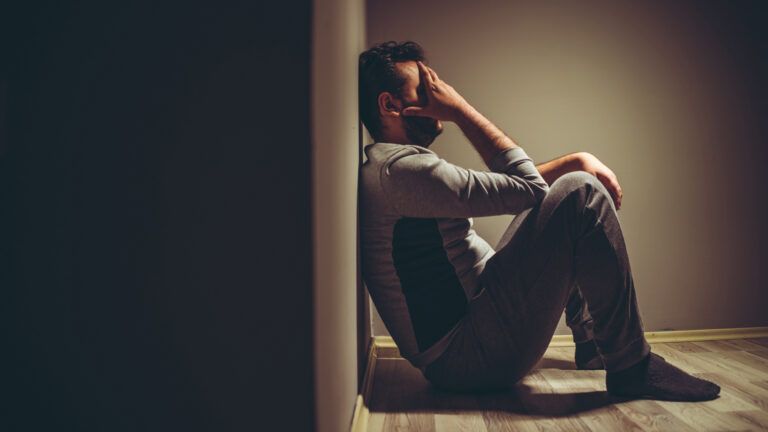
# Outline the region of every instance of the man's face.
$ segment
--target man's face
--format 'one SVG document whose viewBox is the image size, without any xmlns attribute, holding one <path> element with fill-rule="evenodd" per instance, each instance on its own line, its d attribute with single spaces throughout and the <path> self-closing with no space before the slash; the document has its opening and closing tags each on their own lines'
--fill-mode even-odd
<svg viewBox="0 0 768 432">
<path fill-rule="evenodd" d="M 424 106 L 427 102 L 424 85 L 421 81 L 417 63 L 413 61 L 396 63 L 396 67 L 400 73 L 405 79 L 400 100 L 402 103 L 402 109 L 411 106 Z M 406 136 L 415 144 L 428 147 L 443 130 L 442 123 L 438 120 L 426 117 L 408 116 L 400 116 Z"/>
</svg>

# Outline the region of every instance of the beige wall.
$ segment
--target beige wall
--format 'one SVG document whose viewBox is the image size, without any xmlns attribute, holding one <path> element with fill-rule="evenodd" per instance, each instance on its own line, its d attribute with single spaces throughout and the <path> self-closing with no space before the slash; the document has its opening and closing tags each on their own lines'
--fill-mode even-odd
<svg viewBox="0 0 768 432">
<path fill-rule="evenodd" d="M 749 36 L 748 12 L 709 9 L 696 2 L 655 3 L 587 2 L 448 2 L 369 1 L 367 7 L 367 45 L 386 40 L 416 40 L 426 48 L 431 65 L 468 100 L 518 142 L 539 163 L 572 151 L 589 151 L 615 170 L 625 192 L 620 221 L 624 230 L 646 330 L 714 328 L 768 325 L 768 298 L 762 276 L 767 257 L 765 251 L 768 186 L 763 176 L 768 135 L 761 122 L 766 116 L 764 99 L 766 84 L 756 68 L 759 58 Z M 486 169 L 459 130 L 451 124 L 432 148 L 449 161 L 474 169 Z M 474 219 L 478 233 L 495 245 L 512 216 Z M 387 334 L 377 314 L 373 316 L 373 334 Z"/>
<path fill-rule="evenodd" d="M 357 107 L 357 56 L 363 47 L 364 35 L 363 0 L 315 0 L 313 24 L 312 103 L 313 142 L 314 284 L 314 331 L 316 430 L 322 432 L 335 432 L 349 429 L 358 390 L 358 315 L 357 288 L 358 282 L 356 260 L 357 177 L 359 162 L 359 135 Z"/>
</svg>

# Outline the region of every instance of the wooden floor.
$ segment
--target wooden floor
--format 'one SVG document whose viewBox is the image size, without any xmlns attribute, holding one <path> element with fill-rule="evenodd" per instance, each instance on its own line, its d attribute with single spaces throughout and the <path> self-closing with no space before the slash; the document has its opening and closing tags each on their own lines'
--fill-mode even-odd
<svg viewBox="0 0 768 432">
<path fill-rule="evenodd" d="M 423 377 L 420 372 L 403 359 L 377 359 L 369 410 L 368 432 L 391 431 L 489 431 L 615 431 L 650 430 L 673 431 L 731 431 L 768 430 L 768 338 L 760 339 L 652 344 L 652 350 L 666 358 L 669 362 L 697 376 L 714 381 L 722 387 L 721 396 L 713 401 L 696 403 L 664 402 L 645 400 L 623 401 L 612 398 L 605 392 L 604 371 L 578 371 L 573 364 L 573 348 L 550 348 L 535 370 L 513 389 L 507 392 L 475 395 L 451 394 L 434 389 Z"/>
</svg>

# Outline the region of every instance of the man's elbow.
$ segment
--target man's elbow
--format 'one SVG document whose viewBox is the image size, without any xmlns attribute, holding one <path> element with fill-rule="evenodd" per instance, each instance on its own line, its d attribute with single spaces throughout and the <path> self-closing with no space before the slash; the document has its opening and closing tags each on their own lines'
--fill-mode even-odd
<svg viewBox="0 0 768 432">
<path fill-rule="evenodd" d="M 523 206 L 521 209 L 514 205 L 515 209 L 509 209 L 515 211 L 511 214 L 517 214 L 518 212 L 529 208 L 538 206 L 544 199 L 548 193 L 550 187 L 544 182 L 527 182 L 526 187 L 526 199 L 522 202 Z"/>
<path fill-rule="evenodd" d="M 544 180 L 533 180 L 523 179 L 523 181 L 516 181 L 515 186 L 508 189 L 509 194 L 505 194 L 502 200 L 506 211 L 510 214 L 517 214 L 521 211 L 539 205 L 545 198 L 549 191 L 549 186 Z"/>
<path fill-rule="evenodd" d="M 537 204 L 541 203 L 543 201 L 549 190 L 549 186 L 545 181 L 538 182 L 532 183 L 530 185 L 534 202 Z"/>
</svg>

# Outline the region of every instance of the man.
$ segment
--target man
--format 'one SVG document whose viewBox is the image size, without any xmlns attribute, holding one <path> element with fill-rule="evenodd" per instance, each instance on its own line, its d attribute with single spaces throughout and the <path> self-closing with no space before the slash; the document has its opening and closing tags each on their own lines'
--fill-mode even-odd
<svg viewBox="0 0 768 432">
<path fill-rule="evenodd" d="M 615 174 L 591 154 L 576 153 L 536 166 L 527 154 L 427 66 L 419 44 L 389 42 L 373 47 L 360 55 L 360 114 L 375 143 L 364 147 L 368 159 L 361 169 L 361 223 L 363 276 L 375 304 L 403 356 L 415 366 L 437 387 L 458 391 L 505 389 L 520 380 L 543 355 L 564 309 L 576 343 L 575 362 L 580 369 L 606 369 L 606 389 L 616 396 L 693 401 L 717 398 L 719 386 L 691 376 L 650 351 L 643 333 L 628 257 L 616 212 L 621 205 L 622 191 Z M 477 171 L 452 165 L 427 148 L 441 132 L 443 120 L 456 123 L 491 170 Z M 472 216 L 517 214 L 495 251 L 472 229 Z"/>
</svg>

